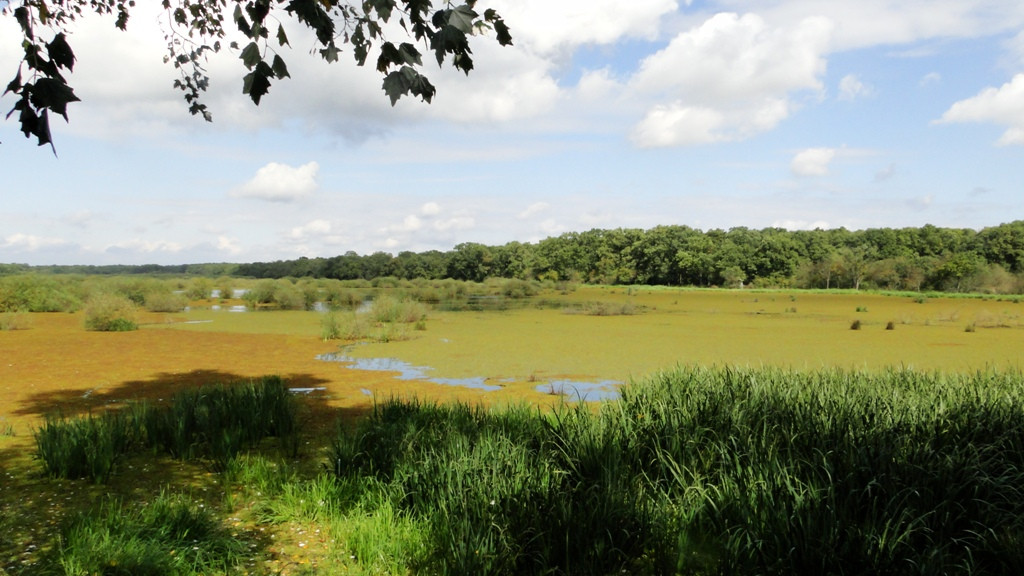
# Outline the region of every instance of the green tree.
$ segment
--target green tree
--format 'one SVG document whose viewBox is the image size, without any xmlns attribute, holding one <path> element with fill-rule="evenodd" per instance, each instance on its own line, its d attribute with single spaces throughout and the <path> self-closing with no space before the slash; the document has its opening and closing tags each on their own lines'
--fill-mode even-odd
<svg viewBox="0 0 1024 576">
<path fill-rule="evenodd" d="M 455 247 L 448 260 L 447 277 L 457 280 L 465 280 L 477 282 L 481 282 L 491 274 L 491 269 L 493 256 L 489 247 L 478 243 L 467 242 L 460 244 Z"/>
<path fill-rule="evenodd" d="M 315 54 L 328 62 L 337 61 L 343 45 L 348 44 L 355 62 L 362 67 L 374 53 L 373 65 L 383 77 L 382 88 L 393 105 L 403 96 L 416 96 L 429 103 L 437 90 L 422 73 L 423 55 L 417 46 L 425 47 L 441 67 L 446 62 L 467 75 L 474 66 L 469 38 L 485 31 L 493 32 L 499 45 L 511 45 L 511 35 L 501 16 L 494 9 L 476 10 L 477 0 L 467 0 L 459 5 L 447 0 L 265 0 L 162 0 L 168 53 L 164 60 L 180 71 L 173 87 L 182 91 L 190 112 L 211 121 L 212 115 L 201 99 L 210 81 L 204 66 L 209 55 L 227 47 L 236 52 L 247 71 L 242 90 L 257 106 L 275 81 L 290 77 L 280 49 L 289 44 L 288 29 L 309 28 L 316 36 Z M 5 93 L 13 93 L 17 101 L 8 116 L 16 116 L 26 137 L 35 137 L 39 145 L 52 144 L 49 115 L 56 114 L 68 119 L 67 105 L 79 100 L 65 75 L 70 75 L 77 59 L 69 42 L 77 19 L 88 12 L 112 16 L 117 29 L 126 30 L 136 0 L 17 0 L 1 3 L 0 16 L 15 19 L 21 30 L 19 41 L 25 53 Z M 385 24 L 397 18 L 407 41 L 395 43 L 385 35 Z M 241 42 L 228 39 L 237 30 Z"/>
</svg>

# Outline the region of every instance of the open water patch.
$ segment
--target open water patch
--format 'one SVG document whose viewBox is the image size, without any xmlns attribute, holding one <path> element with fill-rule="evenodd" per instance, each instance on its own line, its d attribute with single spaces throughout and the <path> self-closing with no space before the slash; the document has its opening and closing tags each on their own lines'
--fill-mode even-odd
<svg viewBox="0 0 1024 576">
<path fill-rule="evenodd" d="M 403 381 L 420 381 L 449 386 L 456 386 L 485 391 L 501 390 L 502 386 L 488 383 L 487 379 L 483 377 L 455 378 L 430 377 L 428 373 L 432 368 L 424 366 L 416 366 L 404 361 L 393 358 L 356 358 L 343 353 L 328 353 L 316 356 L 318 360 L 343 363 L 347 369 L 371 371 L 383 371 L 396 373 L 395 379 Z M 537 385 L 535 390 L 544 393 L 561 395 L 572 401 L 581 401 L 592 402 L 618 399 L 620 382 L 613 380 L 604 380 L 596 382 L 588 382 L 568 380 L 557 380 Z M 512 382 L 507 379 L 501 382 Z"/>
<path fill-rule="evenodd" d="M 384 371 L 397 373 L 396 379 L 406 381 L 423 381 L 436 384 L 452 386 L 458 386 L 487 391 L 501 390 L 501 386 L 486 383 L 486 379 L 482 377 L 464 378 L 434 378 L 428 376 L 429 367 L 418 366 L 393 358 L 356 358 L 340 353 L 330 353 L 317 356 L 319 360 L 344 363 L 348 369 L 371 371 Z"/>
<path fill-rule="evenodd" d="M 621 396 L 619 388 L 620 382 L 613 380 L 603 380 L 595 382 L 589 382 L 566 380 L 557 380 L 538 385 L 535 389 L 539 392 L 555 395 L 561 395 L 572 401 L 584 401 L 588 402 L 614 400 L 618 400 Z"/>
</svg>

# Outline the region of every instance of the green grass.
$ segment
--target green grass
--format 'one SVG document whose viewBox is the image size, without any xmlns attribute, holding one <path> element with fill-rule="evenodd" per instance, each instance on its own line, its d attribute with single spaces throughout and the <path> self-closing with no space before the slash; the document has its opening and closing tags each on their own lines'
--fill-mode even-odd
<svg viewBox="0 0 1024 576">
<path fill-rule="evenodd" d="M 597 414 L 584 407 L 566 408 L 549 415 L 522 408 L 496 412 L 460 405 L 437 405 L 405 401 L 385 401 L 359 428 L 338 434 L 331 461 L 337 476 L 347 482 L 364 481 L 400 511 L 429 528 L 429 550 L 416 564 L 428 574 L 597 573 L 871 573 L 1014 572 L 1024 566 L 1024 505 L 1017 496 L 1024 479 L 1024 410 L 1020 374 L 980 373 L 962 377 L 894 370 L 877 374 L 844 371 L 796 372 L 781 370 L 683 367 L 624 389 L 622 402 L 605 404 Z"/>
<path fill-rule="evenodd" d="M 81 576 L 103 575 L 162 576 L 201 574 L 223 574 L 238 565 L 249 548 L 244 541 L 232 536 L 216 517 L 199 502 L 186 498 L 161 493 L 139 507 L 128 506 L 117 500 L 105 500 L 95 507 L 72 518 L 63 529 L 57 546 L 45 556 L 36 571 L 44 575 Z"/>
<path fill-rule="evenodd" d="M 159 493 L 136 504 L 104 497 L 63 522 L 58 537 L 28 574 L 187 574 L 278 573 L 291 552 L 267 549 L 254 530 L 228 530 L 223 519 L 240 514 L 271 534 L 293 531 L 307 548 L 314 528 L 321 545 L 316 566 L 287 568 L 287 573 L 348 574 L 861 574 L 1020 573 L 1024 566 L 1024 376 L 1018 372 L 983 371 L 961 374 L 904 370 L 868 371 L 680 366 L 624 387 L 621 400 L 593 407 L 581 404 L 546 411 L 525 405 L 499 408 L 393 399 L 379 401 L 371 414 L 355 423 L 339 423 L 324 465 L 268 451 L 262 436 L 288 433 L 275 412 L 260 408 L 261 385 L 209 387 L 176 398 L 165 414 L 195 432 L 188 443 L 208 462 L 215 463 L 217 431 L 231 430 L 245 449 L 220 464 L 220 493 L 198 498 Z M 183 451 L 146 438 L 156 425 L 143 407 L 76 420 L 49 421 L 38 436 L 66 433 L 78 442 L 50 440 L 67 453 L 103 453 L 96 444 L 109 435 L 111 446 L 138 443 L 170 452 Z M 131 472 L 95 465 L 79 455 L 80 475 L 111 479 Z M 251 412 L 262 424 L 249 437 L 228 412 Z M 276 389 L 278 380 L 267 379 L 265 388 Z"/>
<path fill-rule="evenodd" d="M 266 377 L 257 381 L 207 386 L 177 393 L 168 406 L 134 405 L 128 409 L 73 419 L 49 417 L 35 435 L 37 455 L 46 473 L 55 478 L 86 478 L 98 483 L 107 482 L 119 458 L 130 452 L 149 449 L 162 451 L 181 459 L 205 458 L 218 471 L 228 470 L 232 460 L 243 450 L 257 447 L 264 438 L 276 437 L 291 456 L 297 451 L 295 403 L 283 380 L 278 377 Z"/>
</svg>

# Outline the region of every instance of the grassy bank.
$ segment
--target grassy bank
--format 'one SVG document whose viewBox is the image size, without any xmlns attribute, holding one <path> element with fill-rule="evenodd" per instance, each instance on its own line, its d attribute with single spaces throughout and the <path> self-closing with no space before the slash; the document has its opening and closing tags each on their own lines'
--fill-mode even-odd
<svg viewBox="0 0 1024 576">
<path fill-rule="evenodd" d="M 7 563 L 11 574 L 137 573 L 103 568 L 127 562 L 116 550 L 139 549 L 145 557 L 191 556 L 154 574 L 614 574 L 823 574 L 1019 573 L 1024 566 L 1024 501 L 1018 496 L 1024 483 L 1024 384 L 1021 373 L 989 371 L 963 375 L 895 370 L 873 372 L 681 366 L 625 387 L 621 401 L 594 406 L 567 406 L 551 411 L 523 406 L 489 410 L 475 405 L 407 400 L 380 401 L 363 420 L 341 421 L 333 438 L 317 438 L 298 460 L 255 441 L 222 465 L 208 464 L 218 479 L 202 498 L 185 486 L 165 484 L 143 503 L 128 503 L 111 495 L 65 519 L 30 569 Z M 132 468 L 118 465 L 106 479 L 114 488 L 132 477 Z M 89 538 L 129 538 L 106 553 Z M 135 467 L 157 456 L 135 455 Z M 196 535 L 183 547 L 182 531 Z"/>
</svg>

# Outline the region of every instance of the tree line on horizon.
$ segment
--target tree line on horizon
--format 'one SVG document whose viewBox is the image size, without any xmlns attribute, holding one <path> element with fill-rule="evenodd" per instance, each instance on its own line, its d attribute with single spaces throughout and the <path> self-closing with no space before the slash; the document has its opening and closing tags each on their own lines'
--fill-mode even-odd
<svg viewBox="0 0 1024 576">
<path fill-rule="evenodd" d="M 267 278 L 307 277 L 346 280 L 371 280 L 384 277 L 404 279 L 451 279 L 479 282 L 491 277 L 609 284 L 836 289 L 936 290 L 957 292 L 1024 293 L 1024 219 L 978 230 L 942 227 L 804 230 L 734 228 L 703 231 L 683 225 L 665 225 L 649 229 L 623 228 L 569 232 L 533 243 L 513 241 L 496 247 L 467 241 L 445 251 L 358 254 L 352 251 L 337 256 L 236 264 L 198 264 L 167 266 L 50 266 L 0 265 L 0 273 L 34 270 L 61 273 L 123 274 L 160 273 Z"/>
</svg>

